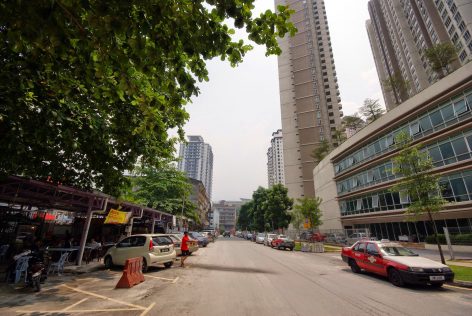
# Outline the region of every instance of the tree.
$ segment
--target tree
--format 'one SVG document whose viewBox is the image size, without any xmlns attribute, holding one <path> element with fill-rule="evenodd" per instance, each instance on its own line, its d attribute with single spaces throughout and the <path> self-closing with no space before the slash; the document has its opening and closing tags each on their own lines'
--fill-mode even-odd
<svg viewBox="0 0 472 316">
<path fill-rule="evenodd" d="M 331 150 L 331 146 L 329 142 L 326 140 L 322 140 L 317 147 L 313 150 L 312 154 L 312 158 L 313 156 L 315 162 L 318 163 L 325 157 L 329 154 Z"/>
<path fill-rule="evenodd" d="M 288 212 L 292 207 L 293 203 L 293 199 L 288 197 L 288 189 L 281 184 L 276 184 L 267 190 L 266 199 L 263 209 L 264 209 L 264 217 L 265 223 L 269 223 L 272 230 L 273 231 L 280 228 L 286 228 L 290 222 L 290 216 Z"/>
<path fill-rule="evenodd" d="M 300 229 L 305 220 L 305 218 L 301 211 L 301 209 L 297 208 L 296 209 L 296 204 L 290 215 L 291 215 L 291 222 L 293 226 L 297 231 L 297 235 L 300 235 Z"/>
<path fill-rule="evenodd" d="M 134 202 L 176 215 L 183 215 L 194 220 L 198 223 L 199 217 L 196 211 L 196 206 L 188 199 L 192 191 L 192 186 L 184 173 L 179 171 L 169 164 L 165 164 L 158 168 L 147 167 L 143 168 L 137 168 L 135 176 L 131 180 L 131 186 L 126 193 L 122 195 L 122 199 Z"/>
<path fill-rule="evenodd" d="M 457 51 L 453 44 L 448 42 L 444 43 L 440 43 L 433 46 L 425 50 L 424 53 L 433 71 L 435 71 L 439 76 L 441 78 L 450 73 L 449 65 L 457 59 Z"/>
<path fill-rule="evenodd" d="M 297 199 L 297 203 L 294 207 L 294 212 L 300 214 L 303 218 L 308 220 L 310 224 L 312 230 L 322 224 L 321 218 L 322 214 L 320 207 L 322 200 L 320 197 L 309 198 L 308 196 L 303 198 Z"/>
<path fill-rule="evenodd" d="M 252 223 L 251 230 L 261 232 L 267 230 L 267 224 L 270 224 L 266 222 L 264 217 L 266 205 L 268 190 L 262 187 L 258 187 L 257 191 L 254 191 L 252 196 L 253 206 L 251 214 L 252 216 Z"/>
<path fill-rule="evenodd" d="M 339 146 L 342 143 L 347 139 L 345 130 L 341 129 L 336 129 L 333 133 L 333 138 L 335 142 L 335 146 Z"/>
<path fill-rule="evenodd" d="M 241 206 L 238 217 L 236 225 L 238 229 L 246 231 L 247 230 L 252 226 L 252 220 L 251 215 L 253 208 L 253 202 L 252 200 L 248 202 L 247 202 Z"/>
<path fill-rule="evenodd" d="M 208 81 L 207 60 L 217 57 L 229 61 L 232 66 L 237 66 L 252 47 L 241 40 L 233 40 L 231 22 L 237 28 L 245 28 L 249 39 L 257 44 L 266 46 L 266 55 L 281 54 L 276 38 L 295 34 L 296 29 L 288 20 L 292 11 L 283 6 L 277 6 L 277 14 L 268 10 L 253 18 L 254 0 L 217 0 L 81 1 L 77 0 L 59 1 L 33 1 L 1 1 L 0 6 L 0 121 L 0 175 L 19 174 L 35 178 L 45 178 L 49 176 L 56 181 L 86 189 L 98 188 L 109 194 L 118 194 L 128 181 L 123 174 L 125 170 L 132 170 L 138 159 L 143 166 L 157 167 L 160 160 L 173 157 L 175 142 L 184 138 L 183 127 L 189 116 L 184 106 L 199 94 L 198 82 Z M 170 128 L 178 131 L 178 137 L 169 137 Z"/>
<path fill-rule="evenodd" d="M 393 92 L 395 100 L 395 102 L 397 105 L 404 101 L 408 98 L 408 91 L 410 83 L 408 80 L 404 79 L 401 73 L 395 73 L 387 79 L 382 82 L 382 85 L 383 83 L 385 89 L 390 92 Z"/>
<path fill-rule="evenodd" d="M 354 114 L 350 116 L 344 116 L 342 119 L 342 124 L 347 128 L 354 130 L 358 130 L 365 126 L 365 124 L 364 120 L 362 120 L 356 112 L 355 114 Z"/>
<path fill-rule="evenodd" d="M 442 263 L 445 263 L 444 257 L 438 237 L 437 228 L 433 219 L 433 215 L 437 212 L 441 210 L 446 201 L 442 197 L 439 182 L 439 176 L 431 174 L 433 168 L 433 164 L 431 159 L 425 151 L 421 151 L 420 145 L 411 146 L 411 137 L 403 131 L 396 138 L 396 146 L 400 151 L 397 156 L 393 159 L 394 165 L 393 172 L 402 176 L 398 183 L 392 187 L 392 191 L 399 192 L 403 195 L 409 197 L 410 203 L 406 211 L 406 215 L 412 215 L 414 220 L 421 215 L 426 214 L 431 225 L 432 225 L 435 237 L 441 258 Z"/>
<path fill-rule="evenodd" d="M 378 119 L 385 112 L 381 105 L 380 106 L 379 101 L 378 99 L 374 100 L 368 98 L 364 100 L 364 105 L 359 108 L 359 112 L 363 115 L 368 123 L 370 123 Z"/>
</svg>

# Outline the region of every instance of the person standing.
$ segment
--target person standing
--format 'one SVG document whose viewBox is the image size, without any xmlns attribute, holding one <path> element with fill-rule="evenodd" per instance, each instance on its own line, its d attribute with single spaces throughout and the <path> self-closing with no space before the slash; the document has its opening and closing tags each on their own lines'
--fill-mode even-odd
<svg viewBox="0 0 472 316">
<path fill-rule="evenodd" d="M 190 254 L 189 252 L 189 248 L 188 244 L 190 239 L 187 231 L 185 231 L 181 243 L 181 267 L 184 267 L 184 263 L 187 258 Z"/>
</svg>

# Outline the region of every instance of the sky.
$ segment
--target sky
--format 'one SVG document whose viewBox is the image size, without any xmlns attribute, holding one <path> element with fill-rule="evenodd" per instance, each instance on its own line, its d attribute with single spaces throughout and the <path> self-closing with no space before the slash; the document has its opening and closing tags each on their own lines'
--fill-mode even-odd
<svg viewBox="0 0 472 316">
<path fill-rule="evenodd" d="M 214 156 L 212 201 L 237 200 L 241 198 L 250 198 L 259 185 L 267 188 L 267 152 L 273 132 L 281 127 L 277 56 L 265 57 L 265 48 L 253 44 L 254 49 L 245 56 L 244 62 L 236 68 L 232 68 L 228 62 L 217 59 L 207 62 L 210 81 L 199 85 L 200 93 L 187 108 L 191 118 L 185 126 L 186 135 L 201 135 L 212 147 Z M 368 19 L 367 0 L 325 0 L 325 4 L 344 115 L 353 114 L 366 98 L 380 99 L 380 104 L 384 103 L 364 23 Z M 256 13 L 268 9 L 273 9 L 273 0 L 257 0 L 256 5 Z"/>
</svg>

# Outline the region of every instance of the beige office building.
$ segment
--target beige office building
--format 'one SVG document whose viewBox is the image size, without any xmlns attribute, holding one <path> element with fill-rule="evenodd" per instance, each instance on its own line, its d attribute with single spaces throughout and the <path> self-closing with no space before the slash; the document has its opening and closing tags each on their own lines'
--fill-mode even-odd
<svg viewBox="0 0 472 316">
<path fill-rule="evenodd" d="M 295 12 L 290 19 L 298 29 L 298 33 L 292 37 L 286 37 L 278 41 L 283 51 L 278 60 L 279 80 L 282 122 L 285 183 L 290 197 L 295 198 L 314 196 L 313 177 L 313 170 L 315 163 L 311 152 L 324 140 L 332 142 L 332 134 L 340 124 L 340 119 L 342 115 L 336 74 L 325 7 L 323 0 L 275 0 L 276 5 L 289 5 Z"/>
<path fill-rule="evenodd" d="M 366 22 L 366 26 L 387 110 L 389 110 L 430 86 L 446 73 L 439 75 L 432 70 L 424 54 L 425 50 L 439 43 L 451 43 L 456 47 L 458 54 L 458 59 L 449 66 L 449 72 L 457 69 L 472 60 L 472 1 L 466 0 L 400 0 L 396 1 L 386 0 L 371 0 L 368 4 L 370 19 Z M 407 84 L 396 89 L 390 89 L 384 83 L 392 78 L 404 80 Z"/>
</svg>

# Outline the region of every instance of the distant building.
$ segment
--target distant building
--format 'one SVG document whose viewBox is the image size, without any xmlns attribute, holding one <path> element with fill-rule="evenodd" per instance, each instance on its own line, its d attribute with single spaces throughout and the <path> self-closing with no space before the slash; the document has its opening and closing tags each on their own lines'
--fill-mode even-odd
<svg viewBox="0 0 472 316">
<path fill-rule="evenodd" d="M 213 166 L 213 154 L 211 146 L 205 142 L 201 136 L 188 136 L 188 143 L 180 145 L 178 169 L 181 171 L 185 172 L 188 177 L 193 179 L 200 180 L 205 187 L 208 197 L 211 202 L 212 188 Z"/>
<path fill-rule="evenodd" d="M 190 196 L 190 201 L 197 206 L 197 212 L 199 216 L 202 227 L 210 226 L 209 225 L 208 213 L 211 207 L 210 199 L 207 194 L 206 189 L 202 182 L 199 180 L 189 178 L 189 180 L 192 185 L 192 192 Z"/>
<path fill-rule="evenodd" d="M 215 228 L 226 231 L 232 231 L 235 229 L 236 225 L 237 216 L 242 205 L 249 200 L 241 199 L 241 201 L 228 201 L 222 200 L 218 202 L 213 202 L 212 208 L 215 220 L 218 218 L 218 227 Z"/>
<path fill-rule="evenodd" d="M 283 149 L 283 145 L 282 130 L 280 129 L 272 134 L 271 145 L 268 149 L 267 154 L 267 162 L 268 182 L 268 186 L 270 187 L 276 184 L 285 184 L 284 170 Z"/>
<path fill-rule="evenodd" d="M 451 72 L 472 60 L 472 43 L 471 39 L 472 27 L 472 2 L 461 0 L 413 0 L 409 1 L 371 0 L 368 4 L 370 19 L 366 23 L 371 46 L 387 109 L 389 110 L 425 89 L 438 80 L 440 76 L 432 70 L 425 56 L 425 50 L 439 43 L 451 43 L 458 49 L 458 60 L 452 63 L 450 67 Z M 386 87 L 383 83 L 391 78 L 399 78 L 399 76 L 408 83 L 406 89 L 400 89 L 395 93 Z"/>
<path fill-rule="evenodd" d="M 313 170 L 315 163 L 312 154 L 324 139 L 333 145 L 337 145 L 335 134 L 337 129 L 341 124 L 342 115 L 338 85 L 325 5 L 323 0 L 275 0 L 275 5 L 289 5 L 294 12 L 289 19 L 299 31 L 293 36 L 286 36 L 277 40 L 283 52 L 278 57 L 279 84 L 283 138 L 285 185 L 288 189 L 288 195 L 292 198 L 311 197 L 315 195 L 313 184 Z"/>
</svg>

